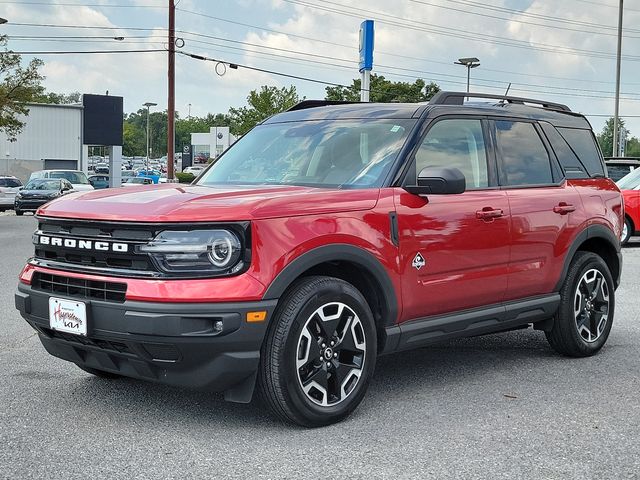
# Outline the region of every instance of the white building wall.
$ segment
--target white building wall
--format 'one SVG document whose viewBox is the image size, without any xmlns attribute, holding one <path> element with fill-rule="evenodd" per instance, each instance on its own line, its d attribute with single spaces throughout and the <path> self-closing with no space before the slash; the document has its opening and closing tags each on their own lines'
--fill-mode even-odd
<svg viewBox="0 0 640 480">
<path fill-rule="evenodd" d="M 29 115 L 23 119 L 27 123 L 15 142 L 9 142 L 5 133 L 0 132 L 0 174 L 12 174 L 23 177 L 31 172 L 42 168 L 44 159 L 74 160 L 80 161 L 82 149 L 82 107 L 78 105 L 63 105 L 31 104 Z"/>
</svg>

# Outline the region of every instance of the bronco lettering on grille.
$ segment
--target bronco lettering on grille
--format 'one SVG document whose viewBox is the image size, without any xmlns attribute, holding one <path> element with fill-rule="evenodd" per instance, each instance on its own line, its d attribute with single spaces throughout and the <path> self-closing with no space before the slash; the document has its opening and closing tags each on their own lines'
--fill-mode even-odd
<svg viewBox="0 0 640 480">
<path fill-rule="evenodd" d="M 52 237 L 41 235 L 38 238 L 37 243 L 41 245 L 46 245 L 85 250 L 110 251 L 114 252 L 125 253 L 129 251 L 129 245 L 125 243 L 115 243 L 102 241 L 80 240 L 69 238 Z"/>
</svg>

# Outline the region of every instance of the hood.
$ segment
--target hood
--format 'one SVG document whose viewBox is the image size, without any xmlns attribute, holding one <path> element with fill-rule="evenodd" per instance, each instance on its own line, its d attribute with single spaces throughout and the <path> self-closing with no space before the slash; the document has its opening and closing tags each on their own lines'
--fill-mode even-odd
<svg viewBox="0 0 640 480">
<path fill-rule="evenodd" d="M 117 188 L 76 193 L 61 197 L 38 210 L 39 215 L 57 217 L 123 221 L 161 222 L 236 221 L 304 215 L 323 214 L 371 209 L 376 205 L 379 189 L 342 190 L 293 186 L 227 186 L 211 187 L 168 184 L 121 189 Z"/>
</svg>

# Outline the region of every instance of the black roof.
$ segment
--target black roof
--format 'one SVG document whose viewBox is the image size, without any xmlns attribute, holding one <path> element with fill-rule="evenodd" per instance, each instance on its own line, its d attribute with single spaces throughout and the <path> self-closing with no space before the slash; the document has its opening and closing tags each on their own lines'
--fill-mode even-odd
<svg viewBox="0 0 640 480">
<path fill-rule="evenodd" d="M 523 118 L 533 120 L 546 121 L 556 126 L 562 127 L 590 129 L 590 124 L 582 114 L 571 112 L 565 105 L 517 97 L 509 97 L 480 94 L 470 94 L 470 96 L 483 99 L 484 101 L 463 103 L 462 98 L 468 94 L 461 92 L 440 92 L 430 103 L 389 103 L 331 102 L 319 100 L 307 100 L 298 104 L 288 111 L 273 116 L 262 122 L 266 124 L 312 120 L 377 119 L 416 119 L 427 116 L 431 117 L 445 114 L 476 115 L 485 115 Z"/>
</svg>

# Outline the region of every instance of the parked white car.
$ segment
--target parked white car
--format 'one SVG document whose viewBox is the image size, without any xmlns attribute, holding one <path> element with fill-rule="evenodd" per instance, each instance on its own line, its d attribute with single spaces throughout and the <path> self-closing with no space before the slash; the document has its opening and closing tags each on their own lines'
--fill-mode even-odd
<svg viewBox="0 0 640 480">
<path fill-rule="evenodd" d="M 190 167 L 186 167 L 183 171 L 183 173 L 190 173 L 196 176 L 197 176 L 206 168 L 202 166 L 188 166 Z"/>
<path fill-rule="evenodd" d="M 21 181 L 17 178 L 13 176 L 4 176 L 0 176 L 0 212 L 5 210 L 14 208 L 15 197 L 21 187 L 23 186 Z"/>
<path fill-rule="evenodd" d="M 42 170 L 31 173 L 29 180 L 38 179 L 65 179 L 71 183 L 75 191 L 84 191 L 95 190 L 89 182 L 85 173 L 77 170 Z"/>
</svg>

